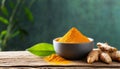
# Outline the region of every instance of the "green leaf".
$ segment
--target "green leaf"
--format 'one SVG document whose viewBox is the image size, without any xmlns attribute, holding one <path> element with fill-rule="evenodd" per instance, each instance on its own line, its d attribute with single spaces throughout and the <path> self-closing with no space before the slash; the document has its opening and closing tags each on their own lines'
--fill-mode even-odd
<svg viewBox="0 0 120 69">
<path fill-rule="evenodd" d="M 28 35 L 28 32 L 24 29 L 19 28 L 20 33 L 23 35 Z"/>
<path fill-rule="evenodd" d="M 10 15 L 9 14 L 7 8 L 5 6 L 1 8 L 1 12 L 6 16 Z"/>
<path fill-rule="evenodd" d="M 38 56 L 47 56 L 53 53 L 55 53 L 54 49 L 52 44 L 46 43 L 39 43 L 35 45 L 30 48 L 27 49 L 28 51 Z"/>
<path fill-rule="evenodd" d="M 0 35 L 0 39 L 2 39 L 7 33 L 7 31 L 5 30 L 3 30 Z"/>
<path fill-rule="evenodd" d="M 32 13 L 29 8 L 25 7 L 24 6 L 24 10 L 27 17 L 30 22 L 33 22 L 34 20 Z"/>
<path fill-rule="evenodd" d="M 7 19 L 3 17 L 0 16 L 0 21 L 5 24 L 8 25 L 9 23 Z"/>
<path fill-rule="evenodd" d="M 12 34 L 12 38 L 13 37 L 17 36 L 20 32 L 18 29 L 16 32 Z"/>
<path fill-rule="evenodd" d="M 0 33 L 3 35 L 4 35 L 8 32 L 5 30 L 4 30 Z"/>
</svg>

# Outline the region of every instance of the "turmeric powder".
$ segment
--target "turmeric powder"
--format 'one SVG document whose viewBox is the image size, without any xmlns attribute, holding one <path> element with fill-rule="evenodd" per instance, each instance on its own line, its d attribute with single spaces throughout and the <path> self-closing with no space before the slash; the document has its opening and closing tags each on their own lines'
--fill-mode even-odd
<svg viewBox="0 0 120 69">
<path fill-rule="evenodd" d="M 52 55 L 47 56 L 43 59 L 46 61 L 50 63 L 51 64 L 68 64 L 72 61 L 67 60 L 56 54 L 52 54 Z"/>
<path fill-rule="evenodd" d="M 58 42 L 71 43 L 84 43 L 89 42 L 91 41 L 78 30 L 74 27 L 68 31 L 63 37 L 58 40 Z"/>
</svg>

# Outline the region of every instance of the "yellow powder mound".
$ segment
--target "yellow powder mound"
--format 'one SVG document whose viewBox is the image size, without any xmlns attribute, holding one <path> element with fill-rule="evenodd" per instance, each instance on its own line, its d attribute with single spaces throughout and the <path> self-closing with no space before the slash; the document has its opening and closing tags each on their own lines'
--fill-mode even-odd
<svg viewBox="0 0 120 69">
<path fill-rule="evenodd" d="M 44 60 L 51 64 L 68 64 L 72 62 L 68 60 L 67 60 L 56 54 L 51 54 L 53 55 L 50 55 L 46 57 L 44 57 Z"/>
<path fill-rule="evenodd" d="M 68 31 L 63 37 L 58 40 L 58 42 L 69 43 L 85 43 L 90 42 L 90 40 L 78 30 L 74 27 Z"/>
</svg>

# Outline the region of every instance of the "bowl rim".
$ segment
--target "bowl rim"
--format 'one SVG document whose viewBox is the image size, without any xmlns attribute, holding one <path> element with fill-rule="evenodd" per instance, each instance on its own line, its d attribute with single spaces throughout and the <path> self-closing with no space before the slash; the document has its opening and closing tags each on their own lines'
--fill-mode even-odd
<svg viewBox="0 0 120 69">
<path fill-rule="evenodd" d="M 53 38 L 53 42 L 65 44 L 86 44 L 94 42 L 94 39 L 89 37 L 87 38 L 91 41 L 90 42 L 82 43 L 73 43 L 65 42 L 61 42 L 55 41 L 60 38 L 62 37 L 58 37 L 54 39 Z"/>
</svg>

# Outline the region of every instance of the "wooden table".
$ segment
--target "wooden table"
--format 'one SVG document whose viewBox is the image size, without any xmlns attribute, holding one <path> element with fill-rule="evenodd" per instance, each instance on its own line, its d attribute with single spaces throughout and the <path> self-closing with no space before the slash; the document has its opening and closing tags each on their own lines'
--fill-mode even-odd
<svg viewBox="0 0 120 69">
<path fill-rule="evenodd" d="M 74 61 L 73 62 L 73 63 L 65 65 L 52 65 L 46 62 L 41 58 L 43 57 L 39 57 L 32 54 L 26 51 L 10 51 L 6 52 L 0 52 L 0 69 L 9 69 L 7 68 L 12 69 L 19 69 L 17 68 L 24 69 L 81 69 L 79 68 L 84 69 L 102 69 L 100 68 L 105 69 L 110 69 L 108 68 L 115 69 L 120 69 L 120 63 L 118 62 L 112 62 L 112 64 L 107 64 L 100 62 L 96 62 L 92 64 L 87 64 L 86 61 L 80 61 L 82 60 Z"/>
</svg>

